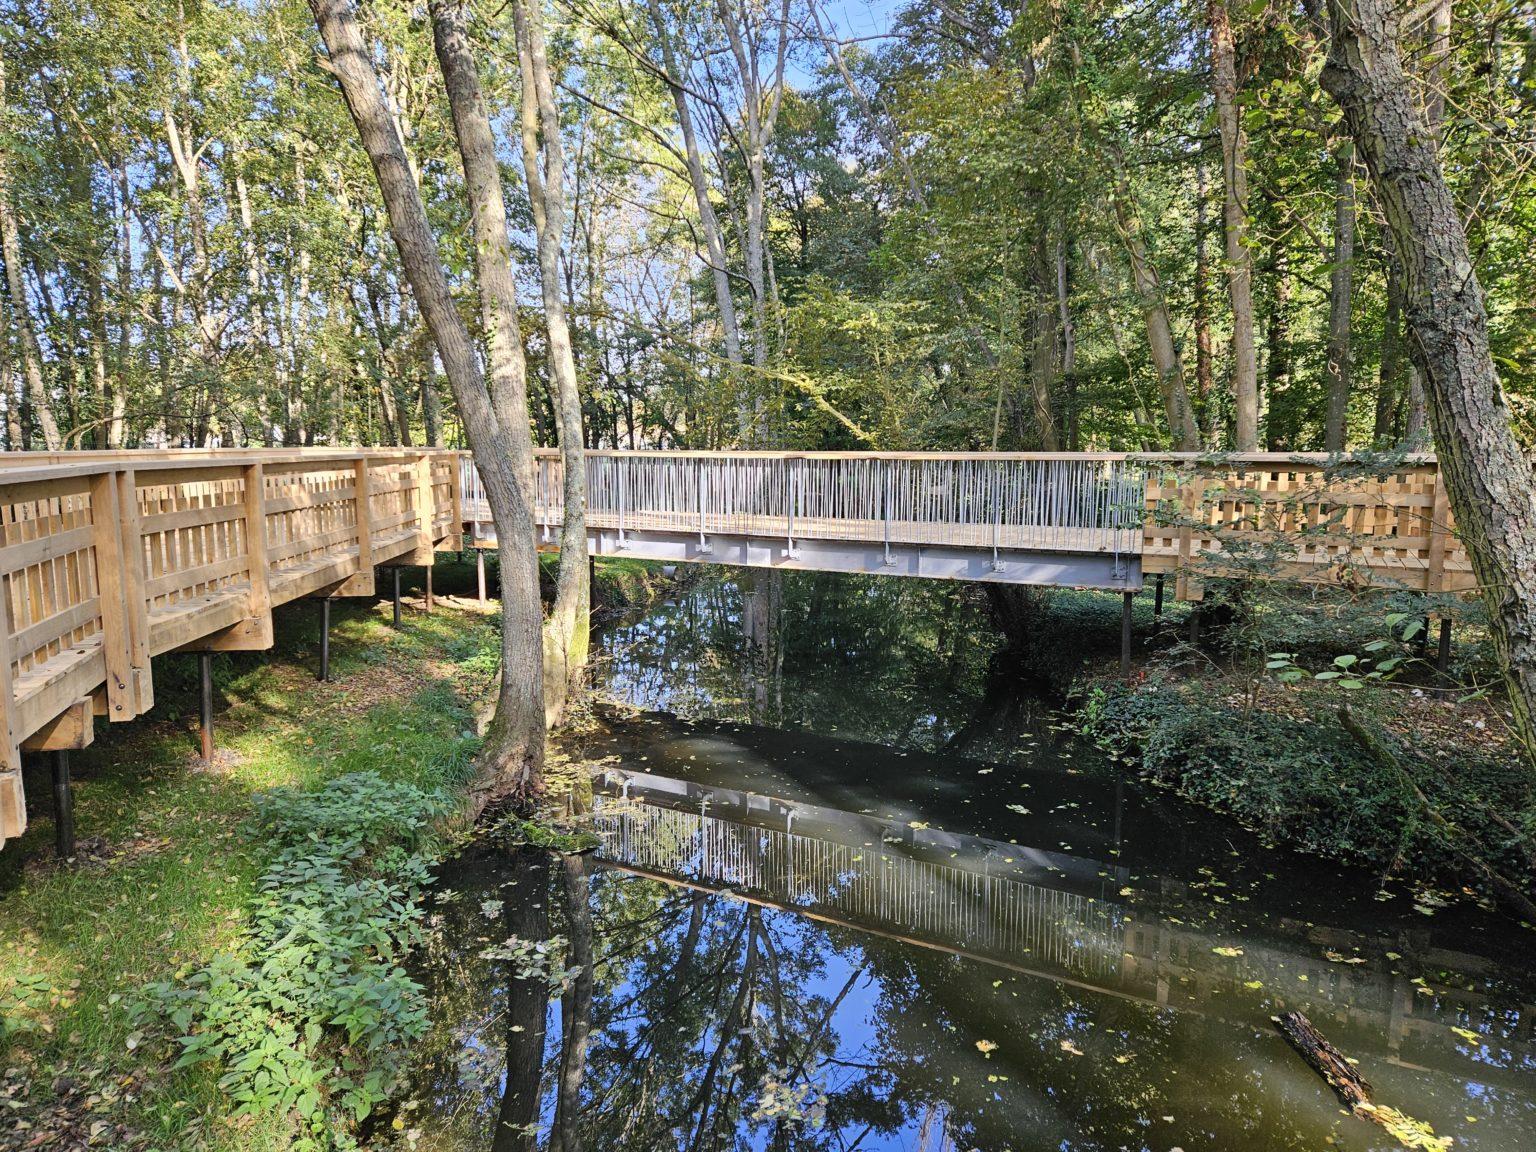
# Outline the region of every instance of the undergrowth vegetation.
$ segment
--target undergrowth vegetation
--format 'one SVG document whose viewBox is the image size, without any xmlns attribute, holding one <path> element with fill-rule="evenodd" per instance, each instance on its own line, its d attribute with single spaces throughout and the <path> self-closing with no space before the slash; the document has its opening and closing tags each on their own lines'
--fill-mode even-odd
<svg viewBox="0 0 1536 1152">
<path fill-rule="evenodd" d="M 219 755 L 211 766 L 195 759 L 195 680 L 173 660 L 156 661 L 158 708 L 137 724 L 102 731 L 95 746 L 75 756 L 81 858 L 73 869 L 52 862 L 46 806 L 0 861 L 7 916 L 0 926 L 0 1059 L 6 1068 L 0 1146 L 46 1134 L 69 1143 L 127 1149 L 195 1148 L 224 1152 L 347 1146 L 360 1118 L 375 1110 L 399 1078 L 401 1046 L 423 1026 L 425 1005 L 402 963 L 419 932 L 418 900 L 478 746 L 474 713 L 498 667 L 495 617 L 442 605 L 430 616 L 408 607 L 404 629 L 388 627 L 389 605 L 342 602 L 334 616 L 332 682 L 315 683 L 316 623 L 312 604 L 279 610 L 275 652 L 222 656 L 215 660 Z"/>
</svg>

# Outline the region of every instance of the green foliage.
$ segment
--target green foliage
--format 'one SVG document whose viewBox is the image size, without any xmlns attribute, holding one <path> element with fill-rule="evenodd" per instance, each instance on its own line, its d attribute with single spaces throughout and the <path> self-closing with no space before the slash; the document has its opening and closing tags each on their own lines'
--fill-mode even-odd
<svg viewBox="0 0 1536 1152">
<path fill-rule="evenodd" d="M 1078 719 L 1085 732 L 1148 779 L 1193 800 L 1231 814 L 1272 841 L 1389 872 L 1400 870 L 1416 875 L 1459 875 L 1461 860 L 1428 819 L 1402 776 L 1376 760 L 1346 732 L 1333 714 L 1329 691 L 1317 688 L 1301 698 L 1299 714 L 1249 707 L 1239 692 L 1226 697 L 1205 680 L 1176 684 L 1098 687 L 1090 693 Z M 1494 850 L 1496 866 L 1521 875 L 1523 854 L 1536 847 L 1536 809 L 1520 765 L 1501 755 L 1464 752 L 1453 768 L 1431 747 L 1410 746 L 1376 724 L 1378 737 L 1393 751 L 1433 805 Z M 1359 694 L 1353 703 L 1368 710 L 1370 694 Z"/>
<path fill-rule="evenodd" d="M 293 1113 L 305 1134 L 295 1147 L 350 1147 L 349 1126 L 367 1117 L 392 1092 L 401 1078 L 401 1045 L 426 1030 L 426 1006 L 420 989 L 399 964 L 420 933 L 419 901 L 435 851 L 430 829 L 450 806 L 443 795 L 361 771 L 339 777 L 316 791 L 276 790 L 259 799 L 248 833 L 273 853 L 259 884 L 243 946 L 178 980 L 150 984 L 138 1011 L 143 1020 L 166 1019 L 175 1029 L 181 1051 L 177 1067 L 209 1061 L 224 1069 L 219 1085 L 237 1105 L 237 1113 Z"/>
</svg>

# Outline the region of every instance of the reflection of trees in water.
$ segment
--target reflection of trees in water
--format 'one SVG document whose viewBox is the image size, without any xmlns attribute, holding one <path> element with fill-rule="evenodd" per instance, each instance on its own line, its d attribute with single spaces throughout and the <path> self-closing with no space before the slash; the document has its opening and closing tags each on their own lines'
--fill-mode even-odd
<svg viewBox="0 0 1536 1152">
<path fill-rule="evenodd" d="M 1154 1146 L 1270 1149 L 1367 1146 L 1371 1134 L 1339 1114 L 1325 1086 L 1307 1074 L 1272 1031 L 1220 1019 L 1221 1004 L 1178 1006 L 1186 987 L 1175 979 L 1168 1007 L 1017 974 L 979 962 L 703 892 L 528 853 L 481 860 L 455 879 L 463 892 L 439 910 L 451 946 L 437 951 L 428 974 L 436 1010 L 419 1083 L 441 1137 L 426 1148 L 529 1149 L 526 1124 L 536 1116 L 550 1149 L 841 1149 L 874 1145 L 898 1133 L 929 1148 L 1121 1147 L 1129 1135 L 1158 1136 Z M 1377 1086 L 1436 1120 L 1472 1108 L 1461 1079 L 1405 1069 L 1392 1072 L 1372 1060 Z M 550 967 L 583 969 L 561 985 L 518 979 L 512 965 L 480 956 L 489 943 L 544 930 L 569 941 Z M 1482 1086 L 1480 1131 L 1496 1139 L 1521 1130 L 1531 1116 L 1529 1096 Z M 762 830 L 744 828 L 733 855 L 748 858 Z M 559 1021 L 558 1038 L 543 1039 L 545 1015 Z"/>
<path fill-rule="evenodd" d="M 1007 718 L 1003 703 L 1034 701 L 1036 711 L 1012 720 L 1032 726 L 1040 722 L 1042 706 L 1027 687 L 1020 691 L 1017 661 L 993 660 L 1001 644 L 979 599 L 957 583 L 744 569 L 739 579 L 709 578 L 685 590 L 674 603 L 651 609 L 643 619 L 609 628 L 599 643 L 609 659 L 608 689 L 638 706 L 670 711 L 691 719 L 705 718 L 827 731 L 898 746 L 938 750 L 964 729 L 966 746 L 1005 747 L 1004 740 L 984 741 L 981 725 Z"/>
</svg>

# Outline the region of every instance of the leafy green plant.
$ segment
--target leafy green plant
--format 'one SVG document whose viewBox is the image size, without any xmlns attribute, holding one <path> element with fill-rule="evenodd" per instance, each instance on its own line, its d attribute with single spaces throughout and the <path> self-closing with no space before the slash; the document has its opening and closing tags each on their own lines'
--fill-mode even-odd
<svg viewBox="0 0 1536 1152">
<path fill-rule="evenodd" d="M 242 1112 L 293 1113 L 303 1133 L 295 1148 L 351 1148 L 348 1130 L 390 1096 L 400 1080 L 399 1049 L 426 1029 L 426 1008 L 421 989 L 399 964 L 421 932 L 420 897 L 429 878 L 433 823 L 449 810 L 443 795 L 361 771 L 336 778 L 318 791 L 276 790 L 260 799 L 248 833 L 272 849 L 242 948 L 176 980 L 150 985 L 135 1012 L 142 1021 L 167 1020 L 177 1034 L 178 1066 L 213 1061 L 224 1069 L 220 1084 Z"/>
</svg>

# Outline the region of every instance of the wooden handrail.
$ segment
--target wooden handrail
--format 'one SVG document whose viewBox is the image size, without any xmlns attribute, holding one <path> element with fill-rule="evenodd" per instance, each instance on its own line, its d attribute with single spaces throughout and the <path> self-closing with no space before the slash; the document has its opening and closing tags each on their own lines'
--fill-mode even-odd
<svg viewBox="0 0 1536 1152">
<path fill-rule="evenodd" d="M 442 489 L 441 472 L 454 473 L 460 453 L 436 449 L 324 449 L 0 453 L 0 844 L 24 830 L 27 817 L 20 773 L 21 749 L 79 747 L 90 739 L 90 712 L 121 722 L 141 714 L 154 703 L 151 657 L 169 651 L 250 650 L 271 646 L 273 606 L 302 597 L 371 593 L 374 565 L 431 562 L 435 543 L 456 538 L 458 526 L 441 518 L 455 503 Z M 86 726 L 56 724 L 59 717 L 84 711 Z"/>
</svg>

